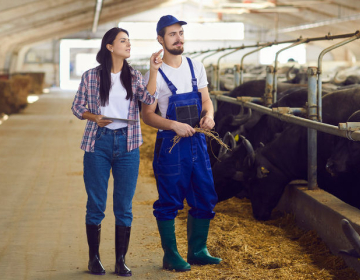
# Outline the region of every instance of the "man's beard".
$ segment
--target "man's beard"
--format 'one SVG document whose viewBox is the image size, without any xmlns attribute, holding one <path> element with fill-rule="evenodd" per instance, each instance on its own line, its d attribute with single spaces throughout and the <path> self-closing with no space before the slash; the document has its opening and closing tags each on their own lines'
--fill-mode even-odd
<svg viewBox="0 0 360 280">
<path fill-rule="evenodd" d="M 164 46 L 165 44 L 165 48 L 170 54 L 175 55 L 181 55 L 184 51 L 184 49 L 182 45 L 180 49 L 169 49 L 166 45 L 165 43 Z M 179 43 L 180 42 L 176 42 L 176 43 L 173 44 L 175 45 Z"/>
</svg>

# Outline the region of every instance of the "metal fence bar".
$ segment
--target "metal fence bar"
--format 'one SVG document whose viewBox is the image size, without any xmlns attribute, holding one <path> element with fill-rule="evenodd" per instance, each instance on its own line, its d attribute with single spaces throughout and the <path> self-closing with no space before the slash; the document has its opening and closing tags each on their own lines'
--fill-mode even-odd
<svg viewBox="0 0 360 280">
<path fill-rule="evenodd" d="M 243 84 L 243 70 L 244 70 L 243 66 L 244 58 L 249 55 L 253 53 L 257 52 L 264 48 L 268 47 L 272 45 L 273 44 L 269 43 L 267 44 L 247 53 L 241 58 L 240 67 L 240 85 Z"/>
<path fill-rule="evenodd" d="M 279 119 L 283 121 L 299 125 L 317 130 L 326 133 L 346 138 L 348 138 L 349 131 L 345 130 L 341 130 L 336 126 L 331 125 L 314 121 L 299 117 L 288 114 L 284 114 L 274 113 L 271 109 L 264 106 L 249 102 L 243 102 L 238 99 L 227 96 L 217 95 L 213 97 L 218 100 L 227 102 L 241 106 L 242 105 L 249 108 L 253 109 L 262 113 L 270 115 Z M 360 131 L 355 131 L 350 135 L 354 141 L 360 141 Z"/>
<path fill-rule="evenodd" d="M 234 50 L 219 57 L 217 63 L 218 71 L 217 90 L 220 90 L 220 60 L 224 57 L 236 52 L 244 48 L 242 47 L 239 48 Z"/>
<path fill-rule="evenodd" d="M 301 44 L 308 42 L 308 39 L 302 39 L 297 42 L 296 42 L 291 45 L 281 49 L 276 53 L 275 58 L 274 64 L 273 81 L 273 89 L 272 93 L 273 97 L 273 103 L 277 102 L 277 75 L 278 61 L 278 57 L 280 53 L 286 50 Z"/>
<path fill-rule="evenodd" d="M 300 36 L 300 38 L 292 40 L 280 41 L 276 41 L 264 43 L 258 43 L 254 45 L 241 46 L 233 47 L 221 48 L 204 51 L 197 51 L 200 52 L 211 52 L 229 50 L 236 49 L 240 47 L 249 48 L 253 48 L 257 47 L 266 46 L 269 44 L 274 45 L 276 45 L 288 43 L 293 43 L 298 42 L 303 39 Z M 339 39 L 351 37 L 355 35 L 360 31 L 358 29 L 356 32 L 337 35 L 326 35 L 322 37 L 317 37 L 307 38 L 308 42 Z M 194 52 L 188 53 L 184 53 L 184 55 L 191 55 L 197 53 L 196 51 Z"/>
<path fill-rule="evenodd" d="M 308 162 L 308 168 L 307 172 L 308 176 L 308 189 L 314 190 L 318 188 L 317 183 L 317 130 L 310 128 L 308 128 L 307 137 L 308 144 L 307 148 Z M 307 116 L 308 119 L 314 121 L 319 121 L 318 110 L 318 103 L 316 83 L 316 67 L 309 67 L 307 72 L 308 78 L 308 93 Z"/>
<path fill-rule="evenodd" d="M 227 50 L 226 48 L 222 48 L 222 49 L 213 50 L 210 52 L 214 52 L 202 58 L 201 62 L 202 62 L 203 64 L 205 59 L 214 55 L 218 53 L 219 52 Z"/>
<path fill-rule="evenodd" d="M 342 41 L 323 50 L 320 54 L 318 60 L 318 67 L 317 71 L 318 79 L 318 102 L 319 110 L 318 108 L 319 114 L 319 118 L 321 122 L 322 120 L 322 75 L 321 77 L 322 71 L 322 60 L 324 55 L 330 51 L 334 49 L 344 45 L 360 38 L 360 31 L 356 31 L 354 35 L 352 37 Z"/>
</svg>

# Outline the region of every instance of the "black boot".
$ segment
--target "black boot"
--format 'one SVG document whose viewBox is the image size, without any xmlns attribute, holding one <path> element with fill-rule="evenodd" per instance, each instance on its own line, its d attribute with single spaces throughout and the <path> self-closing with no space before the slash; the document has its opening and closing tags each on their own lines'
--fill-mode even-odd
<svg viewBox="0 0 360 280">
<path fill-rule="evenodd" d="M 89 260 L 88 267 L 89 271 L 93 274 L 101 275 L 105 274 L 105 270 L 100 260 L 99 249 L 100 242 L 101 228 L 101 224 L 99 225 L 92 225 L 86 224 L 86 229 L 87 237 L 89 248 Z"/>
<path fill-rule="evenodd" d="M 115 273 L 121 276 L 132 276 L 132 273 L 130 269 L 126 266 L 125 261 L 125 256 L 127 252 L 129 244 L 130 235 L 131 229 L 131 227 L 119 226 L 115 225 L 115 244 L 116 256 Z"/>
</svg>

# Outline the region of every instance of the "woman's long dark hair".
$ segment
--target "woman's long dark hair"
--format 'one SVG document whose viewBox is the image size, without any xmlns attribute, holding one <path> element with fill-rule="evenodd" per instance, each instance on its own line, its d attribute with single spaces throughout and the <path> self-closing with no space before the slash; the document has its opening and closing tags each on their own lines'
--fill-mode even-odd
<svg viewBox="0 0 360 280">
<path fill-rule="evenodd" d="M 112 45 L 116 37 L 120 32 L 124 32 L 129 36 L 128 31 L 118 27 L 114 27 L 106 32 L 102 39 L 101 48 L 97 54 L 96 58 L 97 62 L 101 65 L 100 76 L 100 98 L 101 106 L 105 106 L 108 102 L 109 98 L 109 94 L 111 87 L 111 78 L 112 58 L 111 53 L 106 47 L 107 43 Z M 133 95 L 132 88 L 130 68 L 128 62 L 124 59 L 123 67 L 121 72 L 120 79 L 121 83 L 125 88 L 127 92 L 126 100 L 132 100 Z"/>
</svg>

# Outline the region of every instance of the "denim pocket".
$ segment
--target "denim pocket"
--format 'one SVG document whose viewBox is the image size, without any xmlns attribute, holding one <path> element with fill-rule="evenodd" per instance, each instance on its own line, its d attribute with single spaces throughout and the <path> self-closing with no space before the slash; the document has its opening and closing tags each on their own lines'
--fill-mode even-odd
<svg viewBox="0 0 360 280">
<path fill-rule="evenodd" d="M 192 104 L 194 105 L 177 106 L 176 109 L 176 117 L 178 122 L 189 124 L 190 126 L 194 127 L 199 124 L 199 114 L 197 104 Z"/>
<path fill-rule="evenodd" d="M 154 158 L 154 170 L 157 175 L 164 175 L 166 176 L 179 175 L 181 170 L 180 165 L 180 151 L 179 144 L 173 146 L 172 138 L 164 137 L 166 138 L 161 138 L 157 139 L 155 147 Z M 170 151 L 171 148 L 171 153 Z"/>
<path fill-rule="evenodd" d="M 95 136 L 95 140 L 99 140 L 102 136 L 104 131 L 102 130 L 104 129 L 98 128 Z"/>
</svg>

